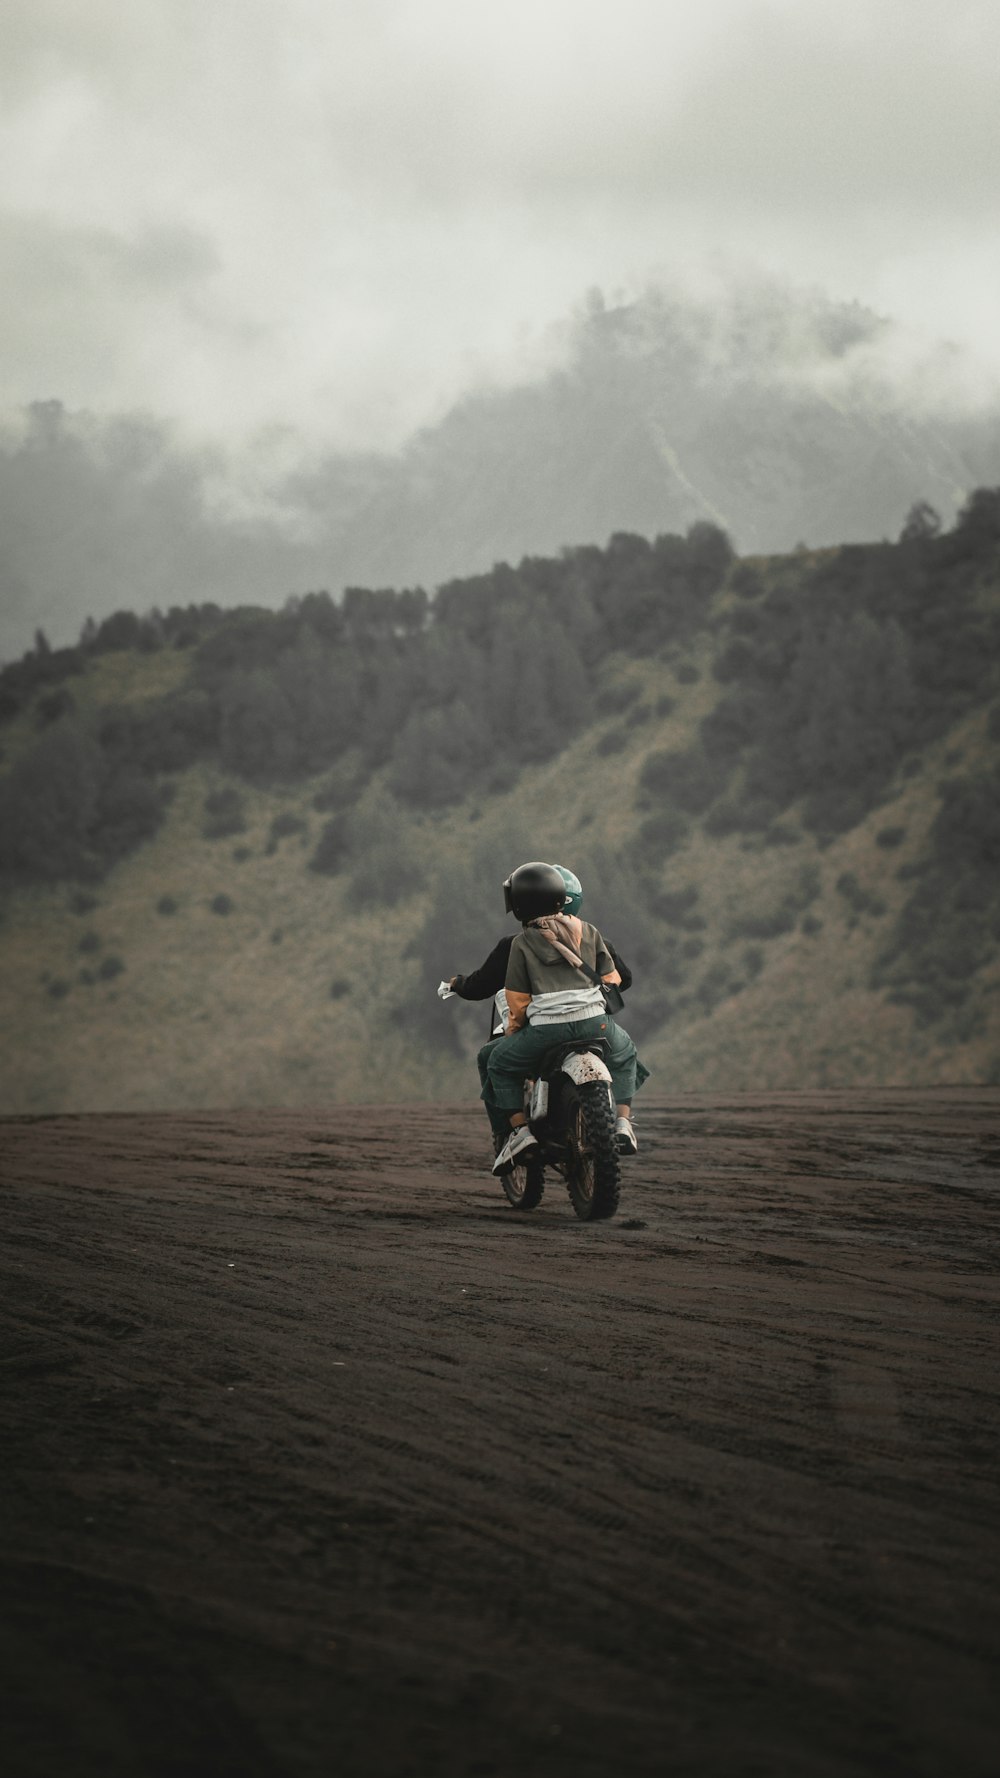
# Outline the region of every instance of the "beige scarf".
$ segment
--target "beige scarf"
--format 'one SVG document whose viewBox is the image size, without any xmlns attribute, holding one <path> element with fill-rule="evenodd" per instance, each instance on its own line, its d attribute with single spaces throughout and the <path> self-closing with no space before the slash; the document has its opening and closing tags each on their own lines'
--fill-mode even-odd
<svg viewBox="0 0 1000 1778">
<path fill-rule="evenodd" d="M 538 918 L 528 923 L 531 929 L 540 931 L 563 958 L 575 968 L 582 969 L 583 963 L 578 947 L 582 936 L 582 926 L 580 921 L 573 917 L 558 913 Z"/>
</svg>

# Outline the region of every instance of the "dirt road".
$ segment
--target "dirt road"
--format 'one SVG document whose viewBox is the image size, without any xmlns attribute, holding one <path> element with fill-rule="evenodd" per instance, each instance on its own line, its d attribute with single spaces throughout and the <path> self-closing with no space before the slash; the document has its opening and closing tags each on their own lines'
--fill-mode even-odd
<svg viewBox="0 0 1000 1778">
<path fill-rule="evenodd" d="M 484 1167 L 486 1125 L 478 1108 L 68 1117 L 0 1122 L 4 1233 L 0 1274 L 0 1397 L 6 1429 L 0 1571 L 11 1778 L 287 1778 L 324 1773 L 341 1778 L 628 1778 L 632 1774 L 781 1778 L 992 1778 L 1000 1768 L 1000 1415 L 997 1407 L 1000 1094 L 984 1091 L 671 1100 L 642 1108 L 641 1147 L 614 1223 L 580 1225 L 558 1180 L 530 1217 L 510 1210 Z"/>
</svg>

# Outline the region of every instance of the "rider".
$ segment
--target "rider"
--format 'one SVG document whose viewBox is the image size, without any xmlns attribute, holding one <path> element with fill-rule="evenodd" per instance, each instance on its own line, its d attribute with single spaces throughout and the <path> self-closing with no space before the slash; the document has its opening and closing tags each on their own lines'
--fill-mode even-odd
<svg viewBox="0 0 1000 1778">
<path fill-rule="evenodd" d="M 456 974 L 450 979 L 449 986 L 455 994 L 468 1001 L 490 999 L 493 1003 L 504 988 L 509 957 L 514 940 L 514 934 L 503 936 L 480 967 L 468 975 Z M 484 1102 L 498 1149 L 503 1146 L 511 1132 L 507 1114 L 494 1105 L 487 1091 L 489 1057 L 502 1035 L 504 1014 L 495 1003 L 491 1008 L 489 1041 L 478 1051 L 477 1062 Z M 562 912 L 574 916 L 579 914 L 583 896 L 583 887 L 577 875 L 567 867 L 554 865 L 564 882 L 566 893 Z M 625 991 L 632 987 L 631 969 L 611 942 L 607 942 L 607 949 L 619 974 L 621 990 Z"/>
<path fill-rule="evenodd" d="M 607 1044 L 617 1111 L 615 1134 L 621 1152 L 636 1153 L 637 1145 L 631 1121 L 631 1102 L 637 1083 L 638 1058 L 632 1039 L 608 1015 L 601 984 L 619 985 L 621 977 L 598 929 L 565 911 L 566 883 L 556 867 L 537 861 L 518 867 L 504 884 L 505 906 L 521 921 L 523 928 L 510 947 L 505 983 L 508 1010 L 504 1038 L 492 1048 L 487 1064 L 489 1098 L 510 1117 L 511 1135 L 494 1162 L 493 1173 L 503 1172 L 538 1144 L 522 1109 L 523 1083 L 553 1044 L 599 1038 Z"/>
</svg>

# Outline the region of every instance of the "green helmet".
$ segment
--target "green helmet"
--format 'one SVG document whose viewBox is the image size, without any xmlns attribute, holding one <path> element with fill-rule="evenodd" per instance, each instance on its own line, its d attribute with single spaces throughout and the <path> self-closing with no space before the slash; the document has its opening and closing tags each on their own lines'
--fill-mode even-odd
<svg viewBox="0 0 1000 1778">
<path fill-rule="evenodd" d="M 562 912 L 574 916 L 579 914 L 583 896 L 583 889 L 579 879 L 571 870 L 560 865 L 554 866 L 565 883 L 567 893 Z"/>
</svg>

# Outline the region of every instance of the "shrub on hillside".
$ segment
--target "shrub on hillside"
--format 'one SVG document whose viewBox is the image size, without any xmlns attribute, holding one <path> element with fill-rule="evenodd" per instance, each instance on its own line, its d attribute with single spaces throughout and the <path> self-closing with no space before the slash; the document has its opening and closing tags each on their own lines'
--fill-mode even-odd
<svg viewBox="0 0 1000 1778">
<path fill-rule="evenodd" d="M 727 935 L 728 942 L 741 937 L 754 940 L 772 940 L 795 930 L 799 915 L 815 901 L 821 891 L 821 877 L 818 867 L 811 861 L 801 865 L 793 875 L 784 879 L 785 887 L 780 900 L 768 907 L 748 907 L 732 922 Z"/>
<path fill-rule="evenodd" d="M 158 784 L 133 767 L 123 764 L 110 767 L 99 790 L 95 816 L 92 822 L 89 837 L 97 851 L 103 868 L 117 862 L 155 834 L 160 826 L 172 795 L 172 787 Z"/>
<path fill-rule="evenodd" d="M 988 560 L 1000 549 L 1000 487 L 980 487 L 971 492 L 959 514 L 950 540 L 951 554 L 976 556 Z"/>
<path fill-rule="evenodd" d="M 938 535 L 941 529 L 941 518 L 935 508 L 925 499 L 920 499 L 910 507 L 899 537 L 900 544 L 924 544 Z"/>
<path fill-rule="evenodd" d="M 595 745 L 595 752 L 600 757 L 606 757 L 624 751 L 628 743 L 628 737 L 625 730 L 619 727 L 606 731 L 597 741 Z"/>
<path fill-rule="evenodd" d="M 758 637 L 766 632 L 761 612 L 752 607 L 739 607 L 728 613 L 728 627 L 733 635 L 741 638 Z"/>
<path fill-rule="evenodd" d="M 706 755 L 721 766 L 724 762 L 731 768 L 737 764 L 744 753 L 757 740 L 762 724 L 762 711 L 759 697 L 747 688 L 739 686 L 721 700 L 702 720 L 700 726 L 700 738 Z"/>
<path fill-rule="evenodd" d="M 77 648 L 52 649 L 39 631 L 34 650 L 0 668 L 0 722 L 10 720 L 26 708 L 39 688 L 57 685 L 83 672 L 84 658 Z M 37 646 L 39 638 L 44 646 Z"/>
<path fill-rule="evenodd" d="M 350 855 L 350 842 L 346 815 L 342 813 L 333 816 L 324 826 L 309 864 L 311 870 L 324 875 L 336 875 L 343 869 Z"/>
<path fill-rule="evenodd" d="M 225 838 L 245 832 L 247 825 L 245 800 L 234 787 L 224 787 L 207 794 L 203 802 L 204 816 L 202 828 L 202 837 L 208 839 Z"/>
<path fill-rule="evenodd" d="M 356 911 L 371 907 L 396 908 L 422 889 L 426 881 L 426 873 L 412 854 L 403 853 L 391 846 L 380 846 L 361 854 L 351 873 L 347 891 L 347 905 Z"/>
<path fill-rule="evenodd" d="M 39 729 L 45 728 L 58 719 L 75 711 L 76 703 L 70 690 L 65 686 L 61 686 L 43 695 L 38 700 L 35 715 L 35 726 Z"/>
<path fill-rule="evenodd" d="M 865 913 L 877 917 L 886 913 L 886 905 L 882 898 L 862 887 L 855 873 L 845 870 L 836 880 L 835 889 L 844 898 L 855 917 Z"/>
<path fill-rule="evenodd" d="M 698 520 L 691 525 L 686 534 L 688 557 L 688 579 L 697 596 L 704 601 L 721 585 L 735 558 L 733 546 L 726 532 L 718 525 L 710 521 Z"/>
<path fill-rule="evenodd" d="M 267 782 L 287 778 L 294 774 L 299 757 L 294 704 L 268 671 L 262 668 L 235 675 L 224 684 L 219 694 L 220 722 L 219 750 L 222 763 L 227 770 L 254 781 Z"/>
<path fill-rule="evenodd" d="M 122 958 L 114 953 L 103 958 L 97 970 L 97 975 L 101 981 L 111 981 L 125 971 L 126 966 Z"/>
<path fill-rule="evenodd" d="M 792 904 L 800 910 L 809 906 L 819 897 L 822 889 L 822 874 L 817 863 L 812 861 L 801 864 L 788 889 L 788 895 Z"/>
<path fill-rule="evenodd" d="M 107 754 L 126 760 L 146 774 L 173 773 L 185 770 L 214 751 L 218 740 L 219 712 L 211 698 L 203 691 L 184 688 L 155 703 L 140 707 L 110 708 L 102 717 L 98 733 L 101 746 Z"/>
<path fill-rule="evenodd" d="M 639 863 L 655 863 L 679 849 L 691 833 L 689 818 L 678 810 L 669 808 L 647 816 L 641 823 L 637 832 L 633 848 Z"/>
<path fill-rule="evenodd" d="M 729 584 L 738 597 L 747 600 L 759 599 L 765 589 L 759 569 L 749 562 L 744 561 L 737 564 L 730 577 Z"/>
<path fill-rule="evenodd" d="M 771 940 L 793 931 L 796 924 L 796 909 L 786 901 L 776 907 L 758 912 L 747 911 L 732 922 L 728 934 L 728 939 L 745 938 L 763 940 Z"/>
<path fill-rule="evenodd" d="M 421 889 L 425 882 L 425 873 L 414 848 L 391 805 L 385 802 L 378 802 L 348 817 L 352 868 L 347 890 L 348 905 L 355 909 L 370 907 L 395 907 Z"/>
<path fill-rule="evenodd" d="M 97 744 L 74 720 L 66 719 L 45 732 L 32 750 L 20 757 L 0 784 L 0 870 L 27 878 L 52 879 L 96 872 L 101 864 L 93 838 L 101 798 L 104 763 Z"/>
<path fill-rule="evenodd" d="M 337 763 L 312 798 L 312 807 L 320 813 L 336 813 L 348 807 L 356 801 L 362 793 L 366 782 L 365 775 L 357 764 L 345 760 Z"/>
<path fill-rule="evenodd" d="M 277 842 L 284 838 L 294 835 L 308 833 L 308 824 L 300 815 L 290 810 L 281 810 L 272 819 L 269 830 L 269 838 Z"/>
<path fill-rule="evenodd" d="M 723 837 L 732 833 L 766 833 L 773 829 L 777 806 L 773 800 L 764 796 L 743 794 L 723 797 L 709 810 L 704 820 L 704 831 L 714 837 Z"/>
<path fill-rule="evenodd" d="M 677 890 L 661 890 L 654 893 L 649 903 L 655 915 L 673 925 L 686 925 L 699 899 L 699 888 L 695 885 L 689 885 Z"/>
<path fill-rule="evenodd" d="M 736 636 L 728 642 L 716 657 L 712 665 L 713 675 L 718 682 L 725 685 L 737 680 L 751 677 L 757 669 L 757 653 L 744 636 Z"/>
<path fill-rule="evenodd" d="M 235 903 L 227 892 L 220 892 L 213 897 L 209 904 L 210 910 L 217 915 L 226 916 L 233 912 Z"/>
<path fill-rule="evenodd" d="M 641 687 L 635 681 L 626 681 L 605 689 L 601 694 L 599 701 L 601 715 L 619 715 L 630 709 L 640 695 Z"/>
<path fill-rule="evenodd" d="M 728 966 L 721 960 L 710 965 L 695 988 L 694 997 L 706 1016 L 711 1015 L 719 1003 L 730 995 L 733 986 Z"/>
<path fill-rule="evenodd" d="M 160 915 L 165 916 L 173 915 L 178 909 L 178 903 L 175 897 L 169 894 L 162 894 L 156 904 L 156 910 Z"/>
<path fill-rule="evenodd" d="M 119 610 L 108 617 L 99 625 L 88 647 L 95 653 L 130 650 L 139 648 L 142 641 L 144 620 L 130 610 Z"/>
<path fill-rule="evenodd" d="M 686 750 L 660 750 L 649 755 L 640 774 L 640 788 L 649 797 L 655 797 L 690 815 L 700 815 L 710 806 L 725 787 L 730 774 L 729 768 L 724 762 L 711 758 L 700 747 Z"/>
</svg>

